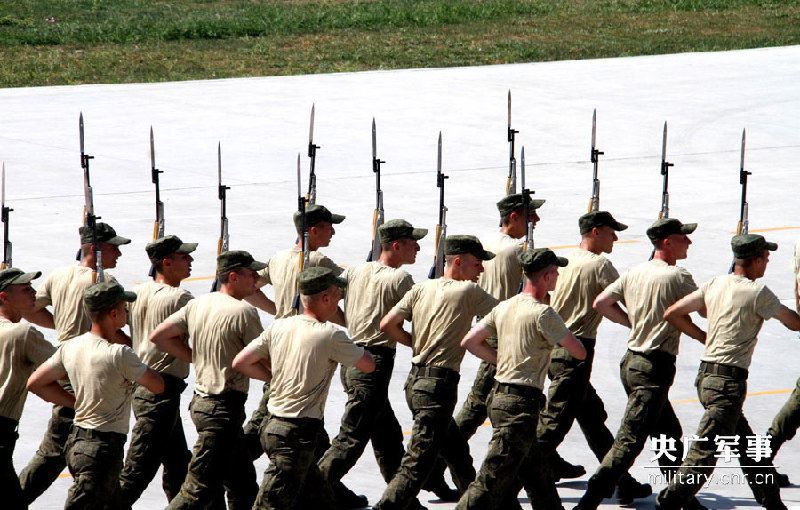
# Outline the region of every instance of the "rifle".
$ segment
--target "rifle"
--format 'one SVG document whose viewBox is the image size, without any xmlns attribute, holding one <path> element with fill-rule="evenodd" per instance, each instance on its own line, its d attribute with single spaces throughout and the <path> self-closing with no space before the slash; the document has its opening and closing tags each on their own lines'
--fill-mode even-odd
<svg viewBox="0 0 800 510">
<path fill-rule="evenodd" d="M 154 222 L 153 237 L 153 242 L 164 236 L 164 231 L 165 227 L 164 220 L 164 204 L 161 200 L 160 195 L 160 183 L 159 174 L 164 172 L 157 169 L 155 164 L 154 147 L 154 139 L 152 125 L 150 128 L 150 145 L 151 167 L 151 176 L 152 182 L 155 186 L 155 195 L 156 217 Z M 148 273 L 151 278 L 155 277 L 155 268 L 152 264 Z"/>
<path fill-rule="evenodd" d="M 2 213 L 2 219 L 4 234 L 3 243 L 4 247 L 3 252 L 3 260 L 0 266 L 0 270 L 6 269 L 12 267 L 12 244 L 9 239 L 9 213 L 14 210 L 5 205 L 5 167 L 3 162 L 2 167 L 2 203 L 1 207 Z"/>
<path fill-rule="evenodd" d="M 669 168 L 675 165 L 666 161 L 667 127 L 667 122 L 665 121 L 663 130 L 662 145 L 662 154 L 660 172 L 663 177 L 661 208 L 658 215 L 658 219 L 669 218 L 669 205 L 668 182 L 668 174 Z M 655 247 L 651 253 L 650 260 L 653 259 L 655 252 Z"/>
<path fill-rule="evenodd" d="M 525 215 L 527 227 L 525 240 L 522 251 L 534 250 L 533 233 L 533 223 L 531 220 L 531 195 L 535 192 L 527 188 L 526 189 L 525 172 L 525 153 L 524 146 L 521 150 L 521 182 L 523 205 L 523 210 Z M 518 293 L 522 292 L 524 285 L 524 274 L 523 279 L 520 283 Z"/>
<path fill-rule="evenodd" d="M 592 194 L 588 208 L 589 212 L 599 210 L 599 204 L 600 182 L 598 178 L 598 168 L 599 156 L 605 153 L 596 149 L 596 108 L 593 112 L 592 125 L 591 150 L 590 160 L 593 165 L 593 181 Z"/>
<path fill-rule="evenodd" d="M 221 173 L 221 143 L 218 143 L 218 197 L 220 201 L 221 208 L 220 227 L 220 236 L 218 242 L 217 256 L 229 250 L 229 243 L 228 220 L 226 213 L 226 191 L 231 188 L 222 184 Z M 220 285 L 219 280 L 219 275 L 217 274 L 212 285 L 211 292 L 219 290 Z"/>
<path fill-rule="evenodd" d="M 512 129 L 511 124 L 511 92 L 509 89 L 508 96 L 508 112 L 507 137 L 509 144 L 509 170 L 507 179 L 506 192 L 507 196 L 516 193 L 516 184 L 517 176 L 516 169 L 515 146 L 515 136 L 519 131 Z"/>
<path fill-rule="evenodd" d="M 309 140 L 308 149 L 308 156 L 310 159 L 310 167 L 309 176 L 308 191 L 305 198 L 308 204 L 315 204 L 316 200 L 316 180 L 315 167 L 316 151 L 321 147 L 313 143 L 315 111 L 315 106 L 313 103 L 310 118 Z"/>
<path fill-rule="evenodd" d="M 298 210 L 301 220 L 301 230 L 299 234 L 299 238 L 301 243 L 301 249 L 298 260 L 298 276 L 309 263 L 310 252 L 309 245 L 309 237 L 306 213 L 306 208 L 309 198 L 303 196 L 301 189 L 301 180 L 300 155 L 298 152 L 297 161 L 297 180 L 298 202 Z M 301 305 L 299 290 L 299 284 L 296 279 L 296 283 L 297 291 L 292 306 L 299 314 Z"/>
<path fill-rule="evenodd" d="M 437 278 L 442 276 L 444 271 L 444 253 L 446 233 L 446 214 L 447 208 L 444 204 L 444 181 L 449 177 L 442 173 L 442 136 L 440 131 L 438 141 L 437 178 L 437 186 L 440 190 L 439 207 L 438 223 L 436 227 L 435 250 L 434 262 L 429 272 L 429 279 Z"/>
<path fill-rule="evenodd" d="M 386 162 L 381 160 L 377 157 L 376 140 L 376 129 L 375 120 L 373 117 L 372 128 L 372 170 L 375 174 L 376 182 L 376 204 L 373 216 L 372 239 L 372 246 L 367 258 L 367 262 L 377 260 L 380 255 L 380 240 L 378 231 L 380 227 L 384 222 L 383 194 L 380 184 L 380 165 Z"/>
<path fill-rule="evenodd" d="M 746 132 L 743 128 L 742 137 L 740 163 L 739 178 L 741 190 L 740 213 L 736 231 L 737 235 L 743 234 L 747 234 L 749 229 L 748 215 L 749 211 L 749 207 L 746 198 L 748 176 L 752 173 L 744 169 Z M 732 262 L 729 273 L 733 271 L 734 263 Z"/>
<path fill-rule="evenodd" d="M 93 270 L 92 279 L 92 283 L 100 283 L 105 281 L 102 262 L 102 255 L 97 238 L 96 220 L 101 218 L 94 215 L 93 198 L 93 191 L 90 182 L 89 160 L 94 158 L 85 153 L 84 134 L 84 124 L 82 111 L 79 116 L 79 134 L 81 165 L 84 176 L 84 192 L 85 196 L 84 217 L 84 226 L 90 228 L 92 233 L 92 242 L 95 259 L 95 266 Z M 81 260 L 81 253 L 79 249 L 77 259 Z"/>
</svg>

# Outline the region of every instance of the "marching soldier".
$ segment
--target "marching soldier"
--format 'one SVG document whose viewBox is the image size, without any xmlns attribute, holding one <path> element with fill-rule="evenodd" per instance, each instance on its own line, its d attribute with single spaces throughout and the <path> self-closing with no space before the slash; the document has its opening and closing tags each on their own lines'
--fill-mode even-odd
<svg viewBox="0 0 800 510">
<path fill-rule="evenodd" d="M 174 498 L 185 478 L 191 453 L 188 449 L 180 416 L 180 396 L 186 385 L 185 380 L 189 373 L 189 363 L 161 351 L 148 338 L 158 325 L 193 299 L 192 295 L 179 287 L 182 280 L 191 275 L 192 252 L 197 248 L 197 243 L 184 243 L 177 236 L 169 235 L 147 244 L 146 251 L 155 271 L 153 281 L 137 286 L 134 290 L 137 298 L 130 306 L 129 322 L 131 327 L 132 346 L 142 361 L 159 373 L 165 381 L 165 392 L 156 395 L 144 387 L 136 385 L 133 396 L 133 410 L 136 420 L 132 433 L 125 464 L 120 477 L 122 501 L 127 508 L 138 499 L 154 477 L 159 466 L 163 464 L 163 488 L 168 501 Z"/>
<path fill-rule="evenodd" d="M 93 272 L 96 264 L 92 240 L 93 230 L 84 226 L 79 229 L 81 248 L 81 259 L 79 265 L 65 267 L 51 273 L 37 292 L 34 311 L 23 316 L 31 322 L 40 326 L 55 329 L 60 343 L 89 331 L 90 319 L 83 302 L 84 291 L 93 284 Z M 75 414 L 73 409 L 56 404 L 39 448 L 20 474 L 20 484 L 29 504 L 37 498 L 55 481 L 66 465 L 64 449 L 69 436 Z M 130 239 L 118 236 L 113 228 L 99 221 L 96 225 L 96 235 L 104 269 L 114 269 L 121 254 L 119 246 L 131 243 Z M 111 340 L 130 345 L 130 339 L 120 330 L 115 330 L 113 334 L 119 337 Z M 115 281 L 111 275 L 105 274 L 107 281 Z M 69 382 L 64 382 L 65 388 L 70 391 Z M 52 305 L 52 313 L 46 309 Z"/>
<path fill-rule="evenodd" d="M 617 221 L 607 211 L 592 211 L 580 217 L 578 222 L 581 239 L 580 247 L 567 256 L 569 263 L 559 276 L 550 303 L 563 319 L 572 333 L 579 339 L 586 349 L 586 359 L 578 359 L 570 354 L 564 346 L 555 346 L 552 352 L 548 374 L 551 380 L 545 406 L 540 414 L 537 432 L 539 447 L 546 457 L 552 456 L 576 420 L 584 434 L 591 450 L 600 462 L 611 448 L 614 436 L 604 423 L 607 416 L 603 403 L 590 381 L 597 328 L 603 317 L 591 307 L 594 299 L 620 275 L 603 253 L 610 253 L 617 238 L 616 232 L 624 230 L 628 227 Z M 618 483 L 618 496 L 621 504 L 628 504 L 635 498 L 647 497 L 653 491 L 648 484 L 640 484 L 625 471 Z M 561 464 L 558 456 L 553 465 L 554 470 Z"/>
<path fill-rule="evenodd" d="M 542 391 L 552 348 L 558 343 L 577 359 L 585 359 L 586 352 L 579 340 L 574 337 L 556 311 L 545 304 L 548 292 L 555 289 L 559 267 L 566 267 L 569 262 L 546 248 L 524 252 L 518 257 L 527 278 L 523 292 L 502 302 L 477 324 L 462 340 L 462 345 L 476 355 L 497 367 L 496 381 L 489 405 L 492 424 L 494 430 L 487 454 L 476 479 L 462 496 L 457 508 L 500 508 L 517 475 L 524 478 L 526 488 L 531 487 L 530 498 L 540 508 L 562 508 L 552 474 L 548 467 L 535 435 L 530 433 L 537 425 L 539 410 L 545 399 Z M 491 335 L 498 339 L 497 348 L 491 347 L 486 341 Z"/>
<path fill-rule="evenodd" d="M 342 330 L 326 323 L 337 311 L 342 289 L 346 286 L 346 281 L 327 268 L 316 267 L 306 269 L 298 275 L 299 288 L 303 307 L 303 314 L 277 320 L 263 333 L 234 358 L 233 367 L 248 376 L 270 382 L 269 418 L 262 430 L 262 442 L 271 462 L 264 475 L 255 508 L 285 510 L 299 494 L 303 486 L 307 487 L 304 502 L 314 502 L 314 508 L 338 508 L 330 485 L 322 479 L 316 464 L 315 454 L 331 379 L 339 363 L 366 373 L 373 372 L 375 364 L 369 352 L 353 343 Z"/>
<path fill-rule="evenodd" d="M 249 379 L 232 368 L 231 364 L 236 354 L 263 331 L 256 309 L 241 300 L 255 292 L 259 273 L 267 265 L 257 261 L 246 251 L 228 251 L 219 255 L 217 261 L 217 274 L 221 285 L 220 290 L 189 301 L 185 306 L 173 314 L 154 330 L 149 338 L 159 349 L 188 363 L 193 363 L 195 368 L 195 393 L 189 408 L 198 435 L 186 477 L 177 496 L 170 501 L 169 509 L 224 507 L 224 487 L 230 507 L 250 509 L 258 492 L 254 467 L 245 449 L 242 427 L 245 417 L 244 407 L 249 387 Z M 192 340 L 191 348 L 184 340 L 187 334 Z"/>
<path fill-rule="evenodd" d="M 485 250 L 475 236 L 448 236 L 445 241 L 445 255 L 446 265 L 443 277 L 416 284 L 381 321 L 381 330 L 395 341 L 413 348 L 412 368 L 406 384 L 406 398 L 415 420 L 410 442 L 399 469 L 389 483 L 380 501 L 373 508 L 386 510 L 408 508 L 431 472 L 439 453 L 445 459 L 458 489 L 463 492 L 474 478 L 475 473 L 467 442 L 459 432 L 452 418 L 456 398 L 460 364 L 465 353 L 459 342 L 468 331 L 474 316 L 487 314 L 499 302 L 475 283 L 483 269 L 483 261 L 492 259 L 494 254 Z M 407 333 L 402 327 L 405 320 L 413 321 L 412 334 Z"/>
<path fill-rule="evenodd" d="M 51 356 L 55 349 L 35 327 L 25 323 L 20 323 L 23 313 L 31 311 L 35 305 L 35 291 L 29 282 L 41 276 L 41 272 L 25 273 L 16 267 L 0 271 L 0 484 L 4 489 L 3 498 L 10 509 L 27 508 L 13 464 L 13 455 L 19 422 L 27 396 L 26 383 L 33 370 Z"/>
<path fill-rule="evenodd" d="M 91 323 L 91 330 L 83 335 L 61 342 L 55 354 L 35 371 L 28 381 L 28 389 L 46 400 L 75 409 L 74 425 L 66 449 L 67 464 L 74 480 L 65 504 L 65 509 L 120 508 L 118 481 L 129 424 L 131 404 L 131 384 L 136 382 L 155 394 L 164 391 L 164 382 L 160 375 L 142 362 L 131 348 L 119 343 L 121 338 L 117 333 L 127 322 L 127 303 L 137 299 L 134 293 L 125 291 L 119 283 L 106 281 L 89 287 L 84 294 L 84 301 Z M 72 394 L 60 386 L 57 381 L 68 377 L 76 391 Z"/>
<path fill-rule="evenodd" d="M 681 455 L 683 450 L 681 426 L 668 399 L 668 392 L 675 375 L 675 361 L 679 345 L 680 331 L 663 320 L 663 313 L 671 305 L 697 288 L 689 272 L 675 264 L 677 260 L 685 259 L 691 241 L 688 236 L 696 229 L 697 224 L 683 224 L 675 218 L 658 219 L 646 232 L 655 248 L 653 259 L 634 267 L 606 288 L 595 300 L 594 308 L 607 318 L 631 329 L 627 352 L 622 359 L 620 373 L 628 399 L 622 422 L 612 445 L 596 472 L 589 480 L 586 492 L 575 508 L 579 510 L 596 509 L 605 497 L 610 497 L 622 474 L 628 471 L 643 448 L 648 435 L 656 437 L 662 434 L 675 440 Z"/>
<path fill-rule="evenodd" d="M 717 461 L 717 438 L 723 436 L 736 437 L 730 448 L 743 452 L 747 450 L 747 438 L 755 436 L 741 409 L 746 396 L 748 370 L 757 341 L 757 335 L 766 319 L 776 318 L 793 331 L 800 331 L 800 316 L 782 304 L 771 290 L 756 280 L 764 275 L 769 259 L 769 252 L 777 250 L 777 244 L 766 241 L 763 236 L 753 234 L 735 235 L 731 242 L 734 258 L 734 270 L 732 274 L 716 277 L 702 285 L 699 289 L 671 306 L 664 315 L 666 320 L 680 331 L 706 344 L 696 382 L 699 399 L 705 410 L 695 436 L 700 439 L 692 441 L 688 454 L 667 488 L 660 493 L 657 499 L 657 507 L 664 509 L 679 508 L 699 490 L 705 477 Z M 772 510 L 785 510 L 769 456 L 762 459 L 748 458 L 739 464 L 757 501 L 766 508 Z M 691 321 L 690 312 L 698 312 L 708 318 L 708 333 L 703 331 Z"/>
</svg>

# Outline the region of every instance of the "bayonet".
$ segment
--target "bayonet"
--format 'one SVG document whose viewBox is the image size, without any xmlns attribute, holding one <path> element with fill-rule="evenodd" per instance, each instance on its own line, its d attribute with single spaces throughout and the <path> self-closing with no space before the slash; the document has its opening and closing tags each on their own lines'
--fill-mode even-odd
<svg viewBox="0 0 800 510">
<path fill-rule="evenodd" d="M 164 172 L 156 168 L 155 159 L 153 129 L 151 125 L 150 130 L 150 146 L 151 168 L 151 176 L 152 182 L 155 186 L 155 195 L 156 217 L 154 225 L 153 236 L 154 241 L 164 236 L 165 227 L 164 208 L 164 204 L 161 200 L 160 191 L 160 183 L 159 174 Z"/>
<path fill-rule="evenodd" d="M 310 159 L 310 165 L 308 189 L 306 196 L 307 204 L 316 204 L 316 180 L 315 167 L 316 153 L 320 146 L 314 144 L 313 140 L 314 132 L 315 110 L 315 104 L 312 105 L 310 120 L 308 152 L 308 156 Z"/>
<path fill-rule="evenodd" d="M 3 260 L 0 269 L 5 269 L 13 267 L 12 258 L 12 244 L 9 238 L 9 229 L 10 225 L 9 220 L 9 213 L 14 210 L 6 206 L 5 197 L 5 165 L 3 161 L 2 166 L 2 205 L 0 206 L 2 211 L 2 219 L 4 235 L 4 241 Z"/>
<path fill-rule="evenodd" d="M 519 132 L 511 128 L 511 111 L 512 105 L 511 92 L 509 89 L 508 94 L 508 112 L 507 116 L 508 120 L 507 125 L 507 139 L 509 143 L 509 168 L 507 180 L 506 191 L 507 196 L 516 193 L 517 175 L 516 169 L 515 146 L 515 135 Z"/>
<path fill-rule="evenodd" d="M 592 125 L 591 147 L 590 160 L 593 165 L 593 175 L 592 194 L 589 205 L 589 212 L 599 210 L 599 204 L 600 182 L 598 178 L 598 170 L 599 156 L 605 153 L 596 149 L 596 109 L 593 110 Z"/>
<path fill-rule="evenodd" d="M 740 160 L 739 179 L 741 187 L 740 213 L 736 231 L 737 235 L 744 234 L 748 234 L 749 230 L 749 222 L 748 218 L 749 212 L 749 206 L 746 199 L 748 175 L 752 175 L 750 171 L 746 171 L 744 166 L 746 137 L 746 132 L 744 128 L 742 134 Z M 733 272 L 735 262 L 732 262 L 729 272 Z"/>
<path fill-rule="evenodd" d="M 439 205 L 438 223 L 436 227 L 435 250 L 435 254 L 434 263 L 429 272 L 429 279 L 441 277 L 444 271 L 444 253 L 446 233 L 446 214 L 447 208 L 444 204 L 444 182 L 448 177 L 442 173 L 442 136 L 440 131 L 438 141 L 437 170 L 437 185 L 440 194 Z"/>
<path fill-rule="evenodd" d="M 218 242 L 217 257 L 229 250 L 229 242 L 228 219 L 226 213 L 226 205 L 227 197 L 226 192 L 231 188 L 222 184 L 221 146 L 221 142 L 218 142 L 218 197 L 220 201 L 221 212 L 220 217 L 220 236 Z M 212 285 L 212 292 L 219 290 L 220 286 L 218 273 Z"/>
</svg>

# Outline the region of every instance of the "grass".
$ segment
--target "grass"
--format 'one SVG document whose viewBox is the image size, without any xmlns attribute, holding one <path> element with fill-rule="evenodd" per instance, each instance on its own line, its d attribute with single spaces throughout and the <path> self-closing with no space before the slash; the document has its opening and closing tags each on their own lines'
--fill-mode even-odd
<svg viewBox="0 0 800 510">
<path fill-rule="evenodd" d="M 216 0 L 4 0 L 0 6 L 0 87 L 86 83 L 142 82 L 243 76 L 276 75 L 433 66 L 437 67 L 734 49 L 800 43 L 800 1 L 723 0 L 579 0 L 565 1 L 503 0 Z"/>
</svg>

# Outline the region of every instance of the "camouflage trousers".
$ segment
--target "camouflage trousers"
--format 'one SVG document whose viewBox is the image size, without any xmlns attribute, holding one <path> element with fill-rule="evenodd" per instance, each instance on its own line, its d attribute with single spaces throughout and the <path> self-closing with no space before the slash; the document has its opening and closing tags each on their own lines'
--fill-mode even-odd
<svg viewBox="0 0 800 510">
<path fill-rule="evenodd" d="M 682 428 L 668 399 L 668 393 L 675 376 L 675 356 L 659 351 L 645 354 L 629 351 L 623 357 L 620 368 L 620 374 L 624 388 L 628 396 L 628 401 L 622 421 L 611 448 L 603 459 L 598 469 L 589 481 L 588 490 L 596 493 L 600 490 L 606 498 L 611 495 L 621 475 L 628 471 L 644 447 L 647 437 L 658 437 L 662 434 L 675 440 L 677 458 L 683 458 Z M 659 462 L 662 472 L 674 472 L 675 468 L 666 456 L 661 456 Z"/>
<path fill-rule="evenodd" d="M 796 386 L 786 402 L 774 418 L 767 432 L 772 437 L 771 442 L 772 458 L 774 458 L 781 446 L 786 442 L 794 438 L 799 427 L 800 429 L 800 379 L 798 379 Z"/>
<path fill-rule="evenodd" d="M 259 509 L 281 510 L 289 508 L 297 497 L 305 508 L 336 508 L 335 498 L 331 487 L 322 477 L 316 463 L 316 451 L 320 442 L 328 436 L 320 432 L 323 427 L 323 420 L 308 418 L 286 418 L 271 416 L 262 428 L 262 445 L 270 460 L 269 466 L 265 471 L 254 508 Z"/>
<path fill-rule="evenodd" d="M 13 419 L 0 416 L 0 485 L 3 489 L 3 496 L 4 506 L 12 510 L 23 509 L 27 509 L 27 504 L 24 499 L 17 475 L 13 465 L 13 453 L 18 435 L 17 431 L 18 425 L 18 421 Z"/>
<path fill-rule="evenodd" d="M 372 508 L 387 510 L 408 509 L 433 470 L 439 454 L 445 460 L 458 489 L 463 492 L 475 478 L 475 472 L 467 441 L 459 432 L 452 417 L 456 399 L 459 376 L 458 372 L 444 368 L 413 365 L 405 386 L 406 399 L 414 419 L 414 423 L 409 444 L 398 471 L 389 483 L 380 501 Z"/>
<path fill-rule="evenodd" d="M 462 496 L 456 508 L 460 510 L 471 509 L 500 509 L 512 506 L 505 500 L 511 496 L 514 500 L 519 489 L 518 480 L 524 484 L 532 504 L 535 499 L 535 508 L 550 509 L 562 508 L 553 475 L 533 433 L 539 418 L 539 411 L 544 400 L 541 391 L 534 387 L 497 383 L 490 399 L 489 414 L 494 429 L 487 453 L 476 479 Z"/>
<path fill-rule="evenodd" d="M 384 347 L 370 347 L 366 349 L 372 354 L 377 369 L 370 373 L 365 373 L 353 367 L 340 367 L 341 380 L 348 396 L 339 432 L 319 462 L 319 467 L 323 477 L 330 483 L 337 482 L 352 468 L 363 453 L 367 442 L 371 441 L 374 454 L 384 480 L 388 483 L 399 468 L 404 451 L 402 429 L 396 418 L 388 397 L 388 388 L 394 367 L 395 349 Z"/>
<path fill-rule="evenodd" d="M 586 360 L 579 360 L 570 355 L 564 347 L 556 346 L 552 352 L 548 375 L 551 380 L 548 392 L 546 405 L 539 416 L 537 435 L 540 447 L 546 456 L 555 451 L 562 442 L 576 420 L 598 462 L 602 460 L 613 444 L 614 436 L 604 423 L 608 416 L 603 403 L 590 381 L 595 348 L 595 340 L 579 337 L 586 350 Z"/>
<path fill-rule="evenodd" d="M 29 504 L 36 500 L 44 491 L 48 489 L 66 467 L 65 449 L 72 429 L 75 414 L 74 409 L 55 405 L 44 436 L 37 451 L 20 474 L 19 481 L 26 500 Z"/>
<path fill-rule="evenodd" d="M 68 492 L 64 509 L 101 510 L 121 508 L 119 485 L 118 481 L 123 459 L 123 450 L 127 435 L 121 433 L 97 431 L 74 426 L 66 448 L 66 458 L 68 467 L 73 479 L 73 483 Z"/>
<path fill-rule="evenodd" d="M 165 383 L 165 391 L 160 394 L 154 394 L 142 386 L 137 385 L 133 393 L 132 406 L 136 421 L 132 431 L 126 459 L 120 478 L 121 498 L 126 507 L 136 502 L 155 476 L 159 466 L 163 464 L 162 486 L 168 501 L 172 500 L 177 494 L 186 476 L 191 453 L 188 449 L 180 416 L 180 407 L 181 393 L 186 387 L 186 383 L 183 379 L 162 373 Z"/>
<path fill-rule="evenodd" d="M 230 391 L 220 395 L 206 396 L 195 394 L 189 407 L 192 419 L 197 429 L 198 438 L 193 450 L 186 478 L 180 489 L 179 493 L 169 504 L 169 509 L 202 508 L 225 508 L 224 496 L 227 496 L 228 508 L 233 509 L 252 508 L 258 489 L 254 467 L 246 452 L 243 440 L 242 426 L 245 416 L 244 406 L 246 394 L 236 391 Z"/>
<path fill-rule="evenodd" d="M 482 361 L 479 367 L 474 381 L 470 391 L 464 403 L 455 418 L 455 422 L 461 432 L 462 436 L 468 440 L 474 435 L 477 430 L 486 420 L 488 416 L 487 409 L 487 404 L 493 387 L 495 382 L 496 366 L 492 364 Z M 492 347 L 497 348 L 497 337 L 489 337 L 486 342 Z"/>
<path fill-rule="evenodd" d="M 705 412 L 699 424 L 696 435 L 700 440 L 692 442 L 686 458 L 666 489 L 659 495 L 658 500 L 664 508 L 674 508 L 691 499 L 701 488 L 717 463 L 718 449 L 716 439 L 720 436 L 730 436 L 731 451 L 736 448 L 742 457 L 739 463 L 756 500 L 766 508 L 785 508 L 781 502 L 775 470 L 771 466 L 770 455 L 757 459 L 747 456 L 748 438 L 754 436 L 753 431 L 742 412 L 747 386 L 747 371 L 738 367 L 702 362 L 696 381 L 698 395 Z"/>
</svg>

